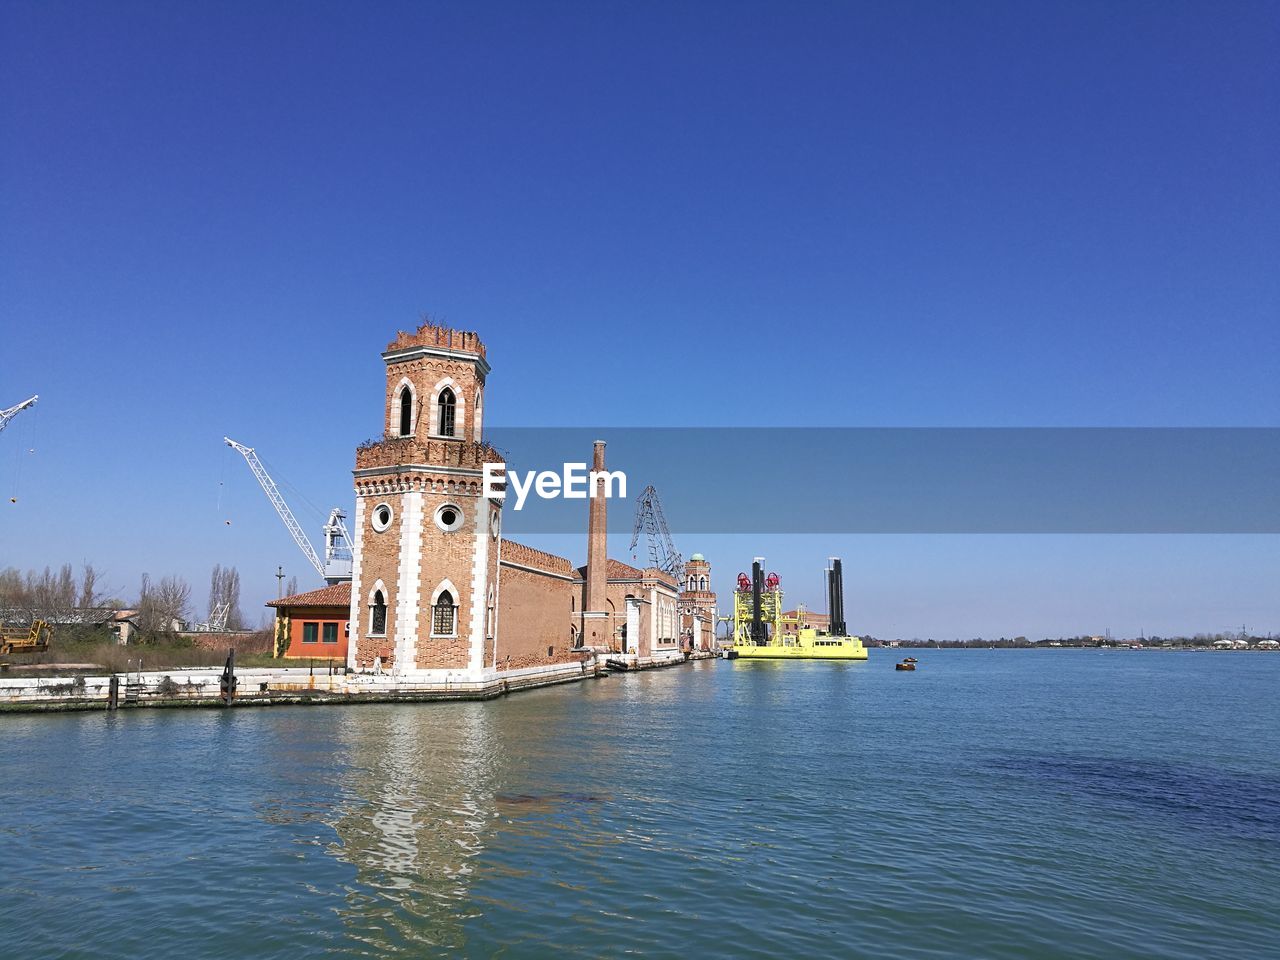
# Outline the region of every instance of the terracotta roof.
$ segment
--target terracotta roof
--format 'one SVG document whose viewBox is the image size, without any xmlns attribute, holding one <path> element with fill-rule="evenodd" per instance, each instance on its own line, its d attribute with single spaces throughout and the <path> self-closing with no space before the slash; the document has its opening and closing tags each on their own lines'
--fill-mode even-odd
<svg viewBox="0 0 1280 960">
<path fill-rule="evenodd" d="M 623 562 L 608 558 L 606 562 L 606 578 L 610 580 L 637 580 L 642 578 L 643 571 Z M 584 580 L 588 572 L 585 565 L 577 568 L 577 572 Z"/>
<path fill-rule="evenodd" d="M 644 571 L 640 569 L 620 561 L 610 558 L 606 560 L 606 570 L 608 579 L 637 579 L 644 576 Z M 585 573 L 585 566 L 583 570 Z"/>
<path fill-rule="evenodd" d="M 501 547 L 503 561 L 531 567 L 566 576 L 573 576 L 574 570 L 570 560 L 504 538 Z"/>
<path fill-rule="evenodd" d="M 351 581 L 344 581 L 321 589 L 286 597 L 266 603 L 267 607 L 333 606 L 350 607 Z"/>
</svg>

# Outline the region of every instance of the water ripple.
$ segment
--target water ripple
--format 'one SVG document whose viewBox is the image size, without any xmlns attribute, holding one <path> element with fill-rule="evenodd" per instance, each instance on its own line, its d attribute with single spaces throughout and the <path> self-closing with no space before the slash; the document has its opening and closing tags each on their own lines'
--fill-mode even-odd
<svg viewBox="0 0 1280 960">
<path fill-rule="evenodd" d="M 1052 662 L 1030 653 L 928 652 L 917 675 L 902 677 L 874 658 L 866 664 L 744 665 L 713 663 L 534 692 L 490 703 L 27 718 L 4 721 L 0 901 L 6 956 L 243 957 L 606 957 L 1266 957 L 1280 937 L 1280 925 L 1265 904 L 1280 879 L 1274 798 L 1280 795 L 1280 747 L 1266 731 L 1280 658 L 1252 658 L 1247 676 L 1233 672 L 1241 658 L 1057 656 Z M 1156 736 L 1158 729 L 1197 731 L 1196 738 Z"/>
</svg>

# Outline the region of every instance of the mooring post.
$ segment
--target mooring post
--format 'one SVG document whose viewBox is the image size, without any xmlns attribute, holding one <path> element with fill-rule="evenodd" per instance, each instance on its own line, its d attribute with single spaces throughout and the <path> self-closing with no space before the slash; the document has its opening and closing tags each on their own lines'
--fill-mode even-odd
<svg viewBox="0 0 1280 960">
<path fill-rule="evenodd" d="M 237 681 L 235 675 L 235 649 L 231 646 L 221 680 L 221 695 L 225 705 L 229 706 L 234 699 Z"/>
<path fill-rule="evenodd" d="M 119 703 L 119 676 L 113 673 L 110 678 L 107 709 L 112 711 L 118 709 Z"/>
</svg>

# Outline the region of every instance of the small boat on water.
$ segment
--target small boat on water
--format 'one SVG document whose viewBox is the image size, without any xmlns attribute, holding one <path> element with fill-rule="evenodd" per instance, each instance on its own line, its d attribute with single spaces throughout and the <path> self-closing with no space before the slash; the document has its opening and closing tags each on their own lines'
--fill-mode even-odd
<svg viewBox="0 0 1280 960">
<path fill-rule="evenodd" d="M 908 657 L 895 665 L 895 669 L 901 671 L 914 671 L 916 668 L 917 659 Z"/>
</svg>

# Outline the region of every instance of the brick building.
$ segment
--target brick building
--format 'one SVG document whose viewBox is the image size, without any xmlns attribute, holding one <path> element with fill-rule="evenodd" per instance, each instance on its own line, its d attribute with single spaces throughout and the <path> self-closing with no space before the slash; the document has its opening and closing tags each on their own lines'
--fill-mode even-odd
<svg viewBox="0 0 1280 960">
<path fill-rule="evenodd" d="M 655 568 L 640 569 L 614 559 L 607 559 L 604 568 L 602 615 L 588 618 L 585 611 L 577 633 L 585 638 L 584 646 L 597 652 L 631 655 L 644 659 L 674 657 L 680 650 L 678 631 L 678 592 L 674 580 L 667 574 Z M 590 571 L 590 565 L 577 569 L 585 608 Z"/>
<path fill-rule="evenodd" d="M 687 649 L 705 651 L 711 649 L 714 642 L 717 613 L 716 595 L 711 586 L 711 564 L 699 553 L 695 553 L 687 563 L 685 569 L 685 584 L 679 600 L 681 644 Z"/>
<path fill-rule="evenodd" d="M 588 498 L 587 565 L 577 568 L 566 559 L 502 538 L 502 500 L 483 496 L 483 465 L 503 462 L 500 454 L 483 440 L 483 394 L 490 369 L 485 346 L 476 334 L 425 324 L 413 333 L 400 332 L 382 355 L 387 372 L 382 437 L 356 450 L 352 580 L 350 584 L 348 666 L 357 671 L 380 670 L 404 679 L 483 681 L 509 676 L 576 670 L 591 650 L 648 660 L 679 659 L 678 586 L 658 570 L 640 570 L 606 558 L 606 497 Z M 592 469 L 604 470 L 605 442 L 596 441 Z"/>
<path fill-rule="evenodd" d="M 827 632 L 829 628 L 829 615 L 824 613 L 817 613 L 809 611 L 802 606 L 790 611 L 784 611 L 781 618 L 782 626 L 782 634 L 787 635 L 795 635 L 802 629 L 811 628 L 823 633 Z"/>
</svg>

